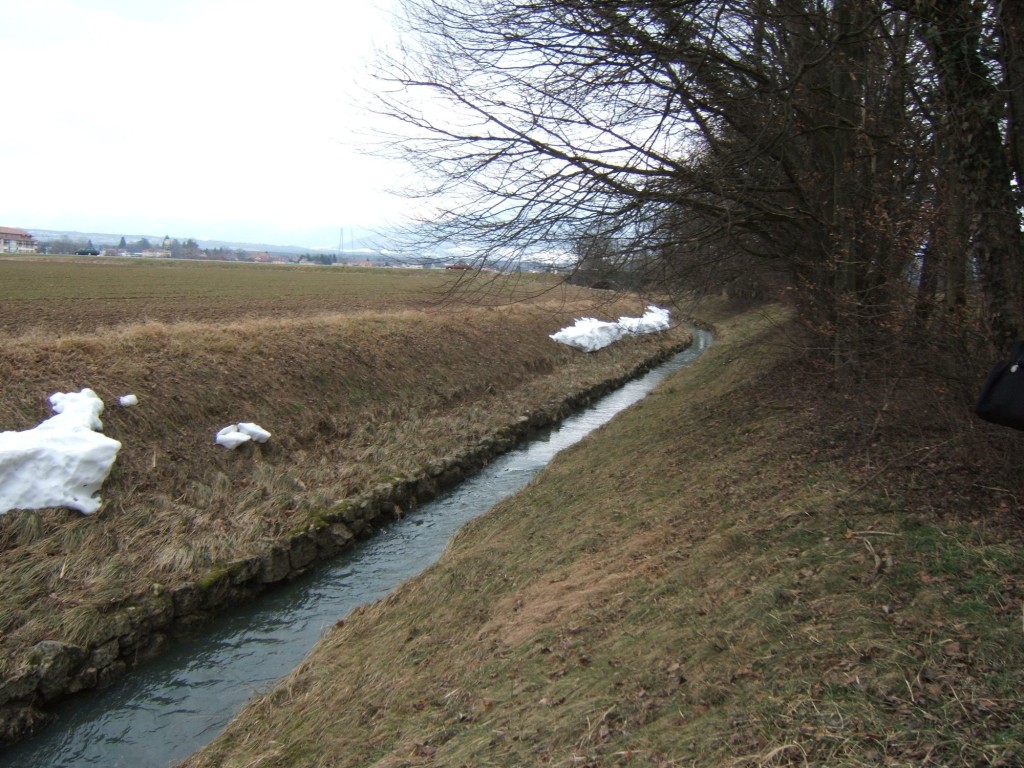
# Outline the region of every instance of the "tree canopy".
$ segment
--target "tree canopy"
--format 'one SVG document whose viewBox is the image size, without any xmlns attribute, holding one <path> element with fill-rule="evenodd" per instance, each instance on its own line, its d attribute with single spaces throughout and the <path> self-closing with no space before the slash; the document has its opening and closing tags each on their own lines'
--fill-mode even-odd
<svg viewBox="0 0 1024 768">
<path fill-rule="evenodd" d="M 841 348 L 855 346 L 864 333 L 912 317 L 921 324 L 939 317 L 977 324 L 998 348 L 1024 333 L 1019 193 L 1024 152 L 1024 68 L 1020 4 L 980 0 L 401 0 L 407 42 L 380 61 L 379 111 L 399 119 L 396 147 L 432 184 L 421 191 L 439 206 L 430 218 L 433 237 L 474 244 L 492 264 L 543 251 L 586 254 L 599 242 L 622 271 L 662 290 L 724 285 L 775 274 L 796 294 L 807 316 Z"/>
</svg>

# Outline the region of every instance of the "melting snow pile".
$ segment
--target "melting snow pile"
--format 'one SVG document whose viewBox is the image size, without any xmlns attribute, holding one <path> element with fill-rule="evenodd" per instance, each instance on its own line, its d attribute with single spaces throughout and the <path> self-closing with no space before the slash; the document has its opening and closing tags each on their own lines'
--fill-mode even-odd
<svg viewBox="0 0 1024 768">
<path fill-rule="evenodd" d="M 267 442 L 272 434 L 256 424 L 248 422 L 243 422 L 236 424 L 230 425 L 218 431 L 215 437 L 215 443 L 229 449 L 233 449 L 246 442 L 251 440 L 262 443 Z"/>
<path fill-rule="evenodd" d="M 55 415 L 33 429 L 20 432 L 7 431 L 0 433 L 0 514 L 16 509 L 34 509 L 48 507 L 68 507 L 86 514 L 95 513 L 102 502 L 96 495 L 107 476 L 121 447 L 120 442 L 101 434 L 102 426 L 99 416 L 104 407 L 102 400 L 89 388 L 77 393 L 55 393 L 49 398 Z"/>
<path fill-rule="evenodd" d="M 615 323 L 589 318 L 579 318 L 573 326 L 562 329 L 549 337 L 554 340 L 590 352 L 598 350 L 611 344 L 628 335 L 637 335 L 666 330 L 670 327 L 669 318 L 669 310 L 650 306 L 641 318 L 621 317 Z"/>
<path fill-rule="evenodd" d="M 0 515 L 15 509 L 38 509 L 52 507 L 67 507 L 89 515 L 96 512 L 102 504 L 97 494 L 108 475 L 123 444 L 102 434 L 102 423 L 99 417 L 104 408 L 103 402 L 93 390 L 86 388 L 77 393 L 55 393 L 49 398 L 55 415 L 32 430 L 0 432 Z M 272 435 L 257 424 L 243 422 L 223 429 L 217 433 L 216 442 L 230 449 L 248 441 L 266 442 Z M 130 407 L 138 404 L 138 398 L 130 393 L 118 399 L 122 406 Z"/>
</svg>

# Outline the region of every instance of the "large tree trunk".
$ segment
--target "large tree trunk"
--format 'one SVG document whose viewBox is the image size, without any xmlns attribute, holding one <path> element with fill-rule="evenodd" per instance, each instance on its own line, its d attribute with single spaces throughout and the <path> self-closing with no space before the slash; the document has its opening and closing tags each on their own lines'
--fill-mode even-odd
<svg viewBox="0 0 1024 768">
<path fill-rule="evenodd" d="M 1007 138 L 1012 167 L 1016 179 L 1018 194 L 1024 187 L 1024 2 L 1005 0 L 999 4 L 999 19 L 998 34 L 1000 45 L 1000 56 L 1003 68 L 1003 90 L 1007 99 Z"/>
<path fill-rule="evenodd" d="M 940 80 L 940 90 L 946 119 L 939 122 L 939 129 L 947 133 L 939 139 L 947 143 L 955 160 L 953 170 L 964 193 L 965 212 L 973 219 L 972 254 L 979 270 L 983 299 L 984 318 L 991 340 L 996 347 L 1005 349 L 1024 332 L 1024 279 L 1022 275 L 1020 223 L 1011 186 L 1011 176 L 999 124 L 1004 112 L 1004 100 L 981 56 L 982 7 L 968 0 L 933 0 L 920 5 L 930 25 L 929 43 Z"/>
</svg>

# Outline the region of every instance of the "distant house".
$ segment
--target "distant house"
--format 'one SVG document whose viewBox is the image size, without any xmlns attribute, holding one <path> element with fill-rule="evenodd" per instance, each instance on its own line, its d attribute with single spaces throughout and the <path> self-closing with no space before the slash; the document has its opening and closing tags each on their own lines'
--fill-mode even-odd
<svg viewBox="0 0 1024 768">
<path fill-rule="evenodd" d="M 26 231 L 18 229 L 4 227 L 0 227 L 0 252 L 11 253 L 33 253 L 37 252 L 37 245 L 32 235 Z"/>
<path fill-rule="evenodd" d="M 150 248 L 142 251 L 140 255 L 145 258 L 171 258 L 171 251 L 163 249 Z"/>
<path fill-rule="evenodd" d="M 448 265 L 445 268 L 449 270 L 457 270 L 464 271 L 469 270 L 473 270 L 476 268 L 472 265 L 464 262 L 459 262 L 454 264 Z"/>
</svg>

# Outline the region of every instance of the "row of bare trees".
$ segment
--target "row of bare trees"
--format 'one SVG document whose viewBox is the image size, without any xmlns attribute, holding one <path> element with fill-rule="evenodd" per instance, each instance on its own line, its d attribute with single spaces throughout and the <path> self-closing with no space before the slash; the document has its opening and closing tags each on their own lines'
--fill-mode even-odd
<svg viewBox="0 0 1024 768">
<path fill-rule="evenodd" d="M 827 332 L 837 350 L 854 349 L 872 330 L 942 317 L 979 325 L 994 346 L 1004 348 L 1024 334 L 1024 271 L 1022 261 L 1020 190 L 1024 181 L 1024 3 L 998 0 L 400 0 L 407 34 L 402 47 L 381 58 L 378 109 L 399 121 L 395 146 L 428 180 L 435 237 L 475 244 L 488 259 L 509 259 L 551 251 L 601 254 L 603 264 L 662 289 L 687 289 L 773 273 L 796 291 L 807 317 Z"/>
</svg>

